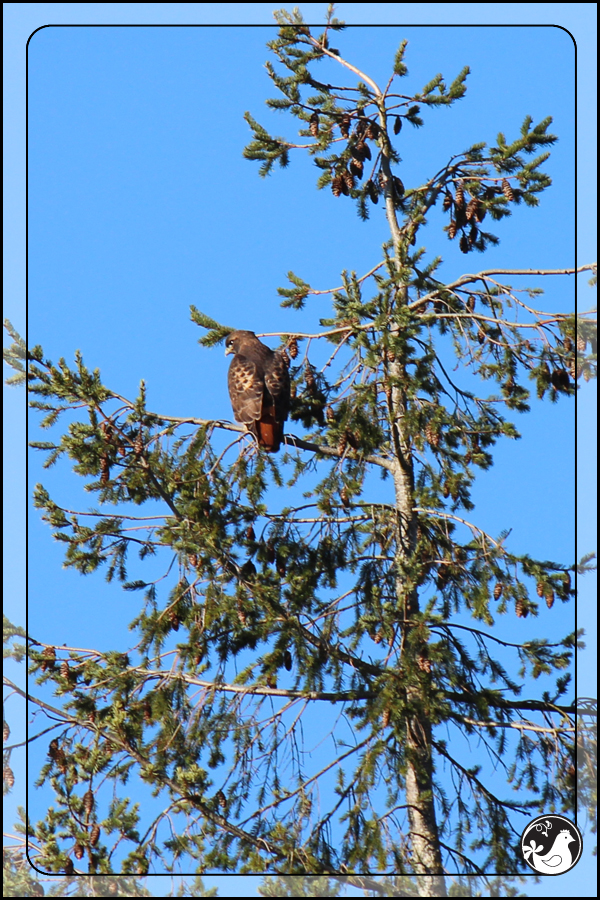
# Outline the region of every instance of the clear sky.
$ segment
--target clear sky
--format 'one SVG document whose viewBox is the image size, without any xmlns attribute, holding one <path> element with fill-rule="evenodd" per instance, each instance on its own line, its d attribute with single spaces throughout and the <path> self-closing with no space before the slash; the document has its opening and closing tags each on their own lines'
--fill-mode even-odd
<svg viewBox="0 0 600 900">
<path fill-rule="evenodd" d="M 263 181 L 241 153 L 251 134 L 241 115 L 247 109 L 277 132 L 286 128 L 263 106 L 272 89 L 264 71 L 272 4 L 4 4 L 5 86 L 5 314 L 22 333 L 25 329 L 24 80 L 27 36 L 44 24 L 237 24 L 235 28 L 45 28 L 32 37 L 29 54 L 29 339 L 55 360 L 80 348 L 89 367 L 100 366 L 105 383 L 123 395 L 133 396 L 141 377 L 147 379 L 149 409 L 166 414 L 229 418 L 222 347 L 210 352 L 197 347 L 198 330 L 189 320 L 190 302 L 226 324 L 259 332 L 315 328 L 326 308 L 314 305 L 301 314 L 280 309 L 276 292 L 291 268 L 317 288 L 338 284 L 341 268 L 365 271 L 378 261 L 379 244 L 387 238 L 381 212 L 366 225 L 327 192 L 317 193 L 308 162 L 293 158 L 291 169 Z M 525 115 L 554 117 L 552 130 L 560 136 L 548 167 L 555 184 L 542 198 L 543 212 L 522 209 L 497 231 L 502 243 L 486 255 L 485 265 L 552 267 L 573 265 L 574 49 L 570 34 L 552 24 L 569 29 L 578 42 L 579 263 L 592 261 L 595 250 L 595 4 L 349 4 L 338 5 L 338 16 L 350 24 L 387 26 L 351 29 L 339 39 L 347 55 L 377 79 L 385 79 L 400 39 L 407 37 L 411 88 L 418 89 L 440 70 L 449 80 L 467 63 L 472 69 L 466 98 L 450 110 L 426 110 L 424 129 L 408 132 L 401 149 L 405 184 L 419 183 L 454 153 L 479 140 L 493 141 L 498 130 L 515 135 Z M 500 447 L 493 472 L 482 478 L 476 494 L 478 522 L 493 533 L 512 526 L 513 547 L 539 557 L 570 561 L 573 556 L 574 488 L 573 404 L 562 398 L 556 406 L 534 404 L 531 415 L 516 422 L 525 439 Z M 123 600 L 120 588 L 61 569 L 61 553 L 35 512 L 30 518 L 30 630 L 58 644 L 105 646 L 133 617 L 131 594 Z M 25 505 L 22 394 L 14 390 L 6 392 L 5 485 L 5 591 L 10 619 L 23 623 Z M 579 391 L 579 556 L 595 548 L 595 383 Z M 578 695 L 595 694 L 595 578 L 580 584 L 579 624 L 588 630 L 588 651 L 581 654 Z M 583 860 L 569 876 L 524 888 L 530 895 L 593 894 L 590 862 Z M 31 484 L 41 480 L 66 505 L 82 504 L 80 485 L 60 466 L 42 473 L 37 456 L 31 457 Z M 572 279 L 547 285 L 546 308 L 566 309 L 572 302 Z M 430 248 L 445 255 L 444 274 L 463 272 L 465 258 L 446 242 Z M 307 21 L 321 24 L 327 4 L 299 4 Z M 587 309 L 596 301 L 584 277 L 580 283 L 580 308 Z M 556 633 L 568 630 L 571 611 L 567 606 Z M 17 785 L 25 778 L 15 758 Z"/>
</svg>

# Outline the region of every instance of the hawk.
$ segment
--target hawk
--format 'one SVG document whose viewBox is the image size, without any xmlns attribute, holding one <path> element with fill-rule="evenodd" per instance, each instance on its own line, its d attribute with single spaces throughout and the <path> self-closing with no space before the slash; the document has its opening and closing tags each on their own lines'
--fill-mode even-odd
<svg viewBox="0 0 600 900">
<path fill-rule="evenodd" d="M 278 452 L 283 438 L 283 427 L 288 415 L 290 403 L 290 383 L 288 369 L 284 358 L 280 352 L 272 350 L 260 341 L 253 332 L 245 330 L 235 330 L 227 336 L 225 355 L 234 354 L 228 373 L 228 389 L 236 421 L 243 423 L 267 452 Z"/>
</svg>

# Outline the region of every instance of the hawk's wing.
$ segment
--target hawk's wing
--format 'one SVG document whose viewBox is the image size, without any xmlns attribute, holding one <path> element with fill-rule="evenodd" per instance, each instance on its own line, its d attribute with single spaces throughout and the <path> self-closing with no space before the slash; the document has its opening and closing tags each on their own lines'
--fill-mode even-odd
<svg viewBox="0 0 600 900">
<path fill-rule="evenodd" d="M 231 402 L 234 414 L 236 420 L 248 426 L 253 426 L 261 417 L 264 389 L 264 382 L 256 364 L 246 357 L 236 354 L 231 363 L 228 375 L 228 385 Z"/>
<path fill-rule="evenodd" d="M 290 404 L 290 383 L 288 367 L 281 353 L 275 352 L 272 362 L 266 368 L 264 378 L 265 385 L 273 399 L 274 403 L 277 421 L 282 425 L 287 418 Z"/>
</svg>

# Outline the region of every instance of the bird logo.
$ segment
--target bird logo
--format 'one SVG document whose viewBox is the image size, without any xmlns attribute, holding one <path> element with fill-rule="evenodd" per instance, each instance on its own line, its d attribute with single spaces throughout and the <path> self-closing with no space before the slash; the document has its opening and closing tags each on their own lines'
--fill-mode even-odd
<svg viewBox="0 0 600 900">
<path fill-rule="evenodd" d="M 531 868 L 539 874 L 548 875 L 559 875 L 568 871 L 578 862 L 582 848 L 582 837 L 576 825 L 564 817 L 555 815 L 539 816 L 527 826 L 521 837 L 520 847 L 524 859 Z"/>
</svg>

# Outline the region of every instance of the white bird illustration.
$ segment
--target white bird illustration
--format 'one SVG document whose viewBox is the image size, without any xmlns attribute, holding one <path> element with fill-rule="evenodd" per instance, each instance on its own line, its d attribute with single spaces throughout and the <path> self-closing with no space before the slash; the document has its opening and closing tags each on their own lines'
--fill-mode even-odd
<svg viewBox="0 0 600 900">
<path fill-rule="evenodd" d="M 542 856 L 539 852 L 544 850 L 541 844 L 538 848 L 534 840 L 524 850 L 525 857 L 536 870 L 542 874 L 556 875 L 566 871 L 571 867 L 573 861 L 571 852 L 568 845 L 576 839 L 565 829 L 558 834 L 549 852 Z"/>
</svg>

